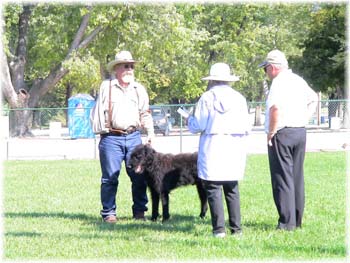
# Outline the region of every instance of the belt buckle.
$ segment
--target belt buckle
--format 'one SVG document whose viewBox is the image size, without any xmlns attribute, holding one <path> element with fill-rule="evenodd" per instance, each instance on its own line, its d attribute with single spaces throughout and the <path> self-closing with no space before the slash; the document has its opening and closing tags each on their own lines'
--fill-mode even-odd
<svg viewBox="0 0 350 263">
<path fill-rule="evenodd" d="M 124 131 L 128 134 L 130 134 L 136 131 L 136 128 L 133 126 L 131 126 L 129 127 Z"/>
<path fill-rule="evenodd" d="M 110 133 L 118 136 L 125 135 L 129 134 L 125 131 L 120 129 L 110 129 Z"/>
</svg>

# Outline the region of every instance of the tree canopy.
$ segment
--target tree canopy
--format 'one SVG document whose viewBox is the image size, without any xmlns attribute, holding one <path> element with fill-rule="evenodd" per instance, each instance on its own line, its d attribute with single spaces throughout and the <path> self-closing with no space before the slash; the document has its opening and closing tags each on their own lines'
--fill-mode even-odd
<svg viewBox="0 0 350 263">
<path fill-rule="evenodd" d="M 337 92 L 338 98 L 344 98 L 345 80 L 345 63 L 346 43 L 345 36 L 346 30 L 345 9 L 343 5 L 322 5 L 317 12 L 312 13 L 312 21 L 308 37 L 302 45 L 303 51 L 303 59 L 307 63 L 301 63 L 300 67 L 305 77 L 314 89 L 329 95 Z"/>
<path fill-rule="evenodd" d="M 33 4 L 17 4 L 10 3 L 3 6 L 3 17 L 4 31 L 3 38 L 1 81 L 3 97 L 11 108 L 47 106 L 66 107 L 67 97 L 77 93 L 88 93 L 95 94 L 102 79 L 107 78 L 106 65 L 119 50 L 129 50 L 138 62 L 135 72 L 138 80 L 145 85 L 149 92 L 151 103 L 194 103 L 206 88 L 206 83 L 200 79 L 208 74 L 211 64 L 221 61 L 229 64 L 235 74 L 240 76 L 240 81 L 233 87 L 241 92 L 251 101 L 263 101 L 264 73 L 257 66 L 271 49 L 277 48 L 285 52 L 290 59 L 290 65 L 304 74 L 316 90 L 331 91 L 337 87 L 344 89 L 345 47 L 345 4 L 324 4 L 320 5 L 300 3 L 248 4 L 227 3 L 223 4 L 190 4 L 178 3 L 156 4 L 135 4 L 126 2 L 90 5 L 82 4 L 37 3 Z"/>
</svg>

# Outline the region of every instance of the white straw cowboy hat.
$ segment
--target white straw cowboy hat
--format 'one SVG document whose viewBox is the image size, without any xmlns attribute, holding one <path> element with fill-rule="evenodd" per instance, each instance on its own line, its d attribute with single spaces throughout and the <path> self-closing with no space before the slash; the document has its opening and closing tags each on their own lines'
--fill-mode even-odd
<svg viewBox="0 0 350 263">
<path fill-rule="evenodd" d="M 239 77 L 235 75 L 231 75 L 230 71 L 230 67 L 227 64 L 223 63 L 215 63 L 217 64 L 213 64 L 210 69 L 210 75 L 206 77 L 202 78 L 202 80 L 212 80 L 221 81 L 232 82 L 239 81 Z"/>
<path fill-rule="evenodd" d="M 115 59 L 107 64 L 107 70 L 110 72 L 114 70 L 114 66 L 118 64 L 127 63 L 135 63 L 138 61 L 135 61 L 132 57 L 131 53 L 128 51 L 121 51 L 115 55 Z"/>
</svg>

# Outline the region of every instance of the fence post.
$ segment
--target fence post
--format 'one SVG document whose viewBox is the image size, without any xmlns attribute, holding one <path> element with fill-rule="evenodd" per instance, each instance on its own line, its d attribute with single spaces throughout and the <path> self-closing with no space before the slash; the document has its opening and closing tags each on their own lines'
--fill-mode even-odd
<svg viewBox="0 0 350 263">
<path fill-rule="evenodd" d="M 182 138 L 183 132 L 182 134 L 183 128 L 183 118 L 184 117 L 180 116 L 180 153 L 182 153 Z"/>
<path fill-rule="evenodd" d="M 322 96 L 321 92 L 318 92 L 318 97 L 317 112 L 317 125 L 320 126 L 321 112 L 321 94 Z"/>
</svg>

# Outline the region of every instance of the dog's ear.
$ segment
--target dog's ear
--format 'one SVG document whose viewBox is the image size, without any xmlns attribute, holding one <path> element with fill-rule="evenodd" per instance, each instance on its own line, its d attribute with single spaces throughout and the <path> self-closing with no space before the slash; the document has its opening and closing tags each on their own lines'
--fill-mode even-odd
<svg viewBox="0 0 350 263">
<path fill-rule="evenodd" d="M 156 151 L 149 145 L 145 145 L 144 148 L 144 153 L 147 160 L 147 162 L 153 162 L 155 155 Z"/>
<path fill-rule="evenodd" d="M 144 147 L 145 152 L 147 155 L 155 153 L 155 150 L 152 148 L 153 147 L 148 144 L 145 144 Z"/>
</svg>

